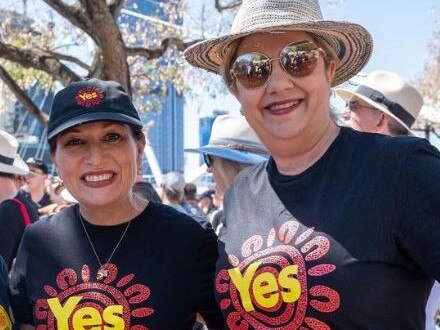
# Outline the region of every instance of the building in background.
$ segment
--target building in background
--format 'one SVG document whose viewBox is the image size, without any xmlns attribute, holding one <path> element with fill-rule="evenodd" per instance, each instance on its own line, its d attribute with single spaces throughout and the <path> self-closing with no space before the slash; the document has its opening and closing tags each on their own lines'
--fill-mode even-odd
<svg viewBox="0 0 440 330">
<path fill-rule="evenodd" d="M 159 166 L 164 174 L 169 171 L 184 171 L 184 156 L 183 152 L 184 144 L 184 100 L 182 95 L 178 94 L 175 87 L 171 83 L 167 85 L 166 95 L 159 97 L 162 110 L 159 112 L 151 112 L 142 115 L 142 121 L 148 125 L 148 139 L 154 151 Z M 161 18 L 165 21 L 167 20 L 160 5 L 163 0 L 147 1 L 128 0 L 121 18 L 121 22 L 134 26 L 139 19 L 147 19 L 149 15 Z M 146 175 L 151 175 L 151 168 L 145 158 L 143 172 Z M 145 95 L 145 101 L 148 102 L 150 95 Z M 141 17 L 135 14 L 141 14 Z M 157 98 L 159 95 L 153 95 Z"/>
</svg>

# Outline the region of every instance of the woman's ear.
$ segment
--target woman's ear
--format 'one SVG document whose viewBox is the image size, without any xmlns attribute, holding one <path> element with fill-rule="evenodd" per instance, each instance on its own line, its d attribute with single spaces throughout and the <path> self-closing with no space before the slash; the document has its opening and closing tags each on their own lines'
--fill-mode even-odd
<svg viewBox="0 0 440 330">
<path fill-rule="evenodd" d="M 332 60 L 328 65 L 326 69 L 326 73 L 328 81 L 331 82 L 332 82 L 334 76 L 337 68 L 336 62 Z"/>
<path fill-rule="evenodd" d="M 137 141 L 138 152 L 141 156 L 145 148 L 146 142 L 146 138 L 144 134 L 142 134 L 142 135 Z"/>
</svg>

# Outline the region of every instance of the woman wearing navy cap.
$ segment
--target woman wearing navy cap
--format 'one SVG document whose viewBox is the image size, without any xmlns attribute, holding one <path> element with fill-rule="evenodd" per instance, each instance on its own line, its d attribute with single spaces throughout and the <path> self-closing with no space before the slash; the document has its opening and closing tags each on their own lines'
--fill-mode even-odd
<svg viewBox="0 0 440 330">
<path fill-rule="evenodd" d="M 13 304 L 20 324 L 31 329 L 81 329 L 85 328 L 142 329 L 192 329 L 198 311 L 212 329 L 221 329 L 223 321 L 217 309 L 213 295 L 213 273 L 217 256 L 215 233 L 203 227 L 189 217 L 161 204 L 148 201 L 132 190 L 137 179 L 145 141 L 138 112 L 121 86 L 115 82 L 92 79 L 70 85 L 56 94 L 48 126 L 48 139 L 52 159 L 63 182 L 78 204 L 32 226 L 26 231 L 19 250 L 11 281 Z"/>
</svg>

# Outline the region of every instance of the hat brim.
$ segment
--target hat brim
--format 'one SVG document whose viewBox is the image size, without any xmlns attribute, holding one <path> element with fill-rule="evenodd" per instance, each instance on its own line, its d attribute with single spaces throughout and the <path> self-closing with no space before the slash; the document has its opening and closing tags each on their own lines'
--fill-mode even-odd
<svg viewBox="0 0 440 330">
<path fill-rule="evenodd" d="M 259 163 L 265 161 L 270 157 L 262 154 L 257 154 L 252 152 L 235 150 L 227 147 L 223 147 L 213 146 L 208 145 L 197 148 L 188 148 L 183 150 L 186 152 L 190 152 L 203 154 L 207 154 L 226 159 L 228 160 L 251 165 Z"/>
<path fill-rule="evenodd" d="M 20 175 L 25 175 L 29 173 L 29 170 L 28 165 L 18 156 L 14 158 L 14 161 L 12 165 L 8 165 L 3 163 L 0 163 L 0 172 L 11 174 Z"/>
<path fill-rule="evenodd" d="M 358 24 L 348 22 L 326 21 L 322 20 L 320 21 L 267 27 L 224 36 L 199 42 L 189 47 L 184 53 L 185 59 L 192 65 L 215 73 L 220 75 L 224 58 L 228 51 L 229 46 L 233 41 L 252 34 L 266 32 L 271 32 L 284 30 L 291 31 L 303 31 L 316 35 L 330 47 L 335 53 L 339 59 L 339 63 L 332 82 L 332 86 L 338 85 L 346 81 L 358 73 L 365 65 L 371 56 L 373 44 L 372 37 L 366 29 Z"/>
<path fill-rule="evenodd" d="M 55 128 L 52 132 L 48 132 L 47 139 L 49 140 L 62 132 L 75 126 L 87 123 L 99 121 L 107 121 L 135 125 L 135 126 L 144 127 L 141 121 L 134 118 L 121 113 L 99 112 L 93 112 L 91 113 L 86 113 L 68 120 Z"/>
<path fill-rule="evenodd" d="M 347 102 L 353 97 L 355 97 L 362 100 L 373 107 L 386 114 L 394 119 L 406 129 L 411 135 L 415 135 L 415 133 L 400 119 L 388 110 L 385 106 L 380 103 L 378 103 L 363 95 L 347 89 L 341 89 L 343 88 L 339 89 L 334 90 L 343 100 Z"/>
</svg>

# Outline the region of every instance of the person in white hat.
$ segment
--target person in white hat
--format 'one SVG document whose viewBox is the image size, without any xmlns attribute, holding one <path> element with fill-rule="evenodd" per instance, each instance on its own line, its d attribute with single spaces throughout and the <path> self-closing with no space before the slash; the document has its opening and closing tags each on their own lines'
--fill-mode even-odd
<svg viewBox="0 0 440 330">
<path fill-rule="evenodd" d="M 17 153 L 18 147 L 18 141 L 10 134 L 0 129 L 0 229 L 0 255 L 4 258 L 9 270 L 12 266 L 13 260 L 15 258 L 25 227 L 31 223 L 37 221 L 39 218 L 37 210 L 32 201 L 27 198 L 23 191 L 18 189 L 15 178 L 19 175 L 26 175 L 29 171 L 28 166 Z"/>
<path fill-rule="evenodd" d="M 413 135 L 410 128 L 415 121 L 423 105 L 423 99 L 419 92 L 399 75 L 395 73 L 383 70 L 373 71 L 364 78 L 359 81 L 359 85 L 355 91 L 344 88 L 336 89 L 336 93 L 346 102 L 346 111 L 344 116 L 350 126 L 357 130 L 394 136 L 401 135 Z"/>
<path fill-rule="evenodd" d="M 215 196 L 220 202 L 219 209 L 214 211 L 210 218 L 211 224 L 218 234 L 222 213 L 222 202 L 224 198 L 224 194 L 240 171 L 249 166 L 268 160 L 268 154 L 266 149 L 247 122 L 244 116 L 235 114 L 229 114 L 227 115 L 220 115 L 216 117 L 213 123 L 208 144 L 197 148 L 188 148 L 183 151 L 198 153 L 202 154 L 207 168 L 207 172 L 211 173 L 216 184 L 215 189 Z"/>
<path fill-rule="evenodd" d="M 318 0 L 243 0 L 229 34 L 194 44 L 184 54 L 191 64 L 222 75 L 227 86 L 240 103 L 245 117 L 271 155 L 268 161 L 247 168 L 240 172 L 224 196 L 224 229 L 219 237 L 219 259 L 217 263 L 216 288 L 217 299 L 230 329 L 422 329 L 425 323 L 425 304 L 434 280 L 440 278 L 440 154 L 428 141 L 414 137 L 396 138 L 361 132 L 335 125 L 329 113 L 331 88 L 355 76 L 367 62 L 372 50 L 372 39 L 368 31 L 358 24 L 323 19 Z"/>
</svg>

